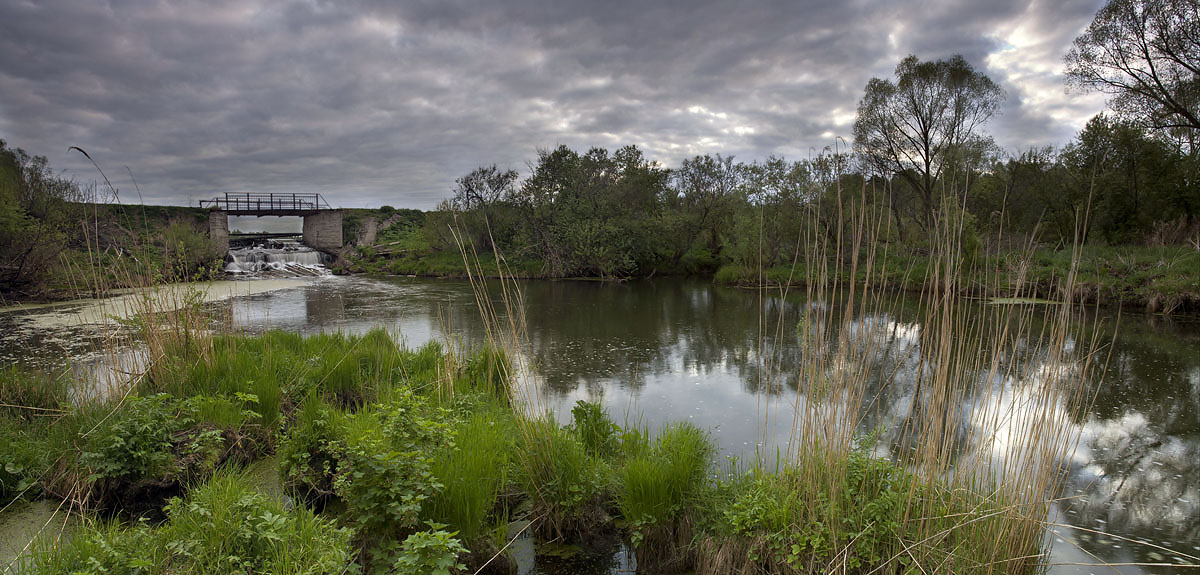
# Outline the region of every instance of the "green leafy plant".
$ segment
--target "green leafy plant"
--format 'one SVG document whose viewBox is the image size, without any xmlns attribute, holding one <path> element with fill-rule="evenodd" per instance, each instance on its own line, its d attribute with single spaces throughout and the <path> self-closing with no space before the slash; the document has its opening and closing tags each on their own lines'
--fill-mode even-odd
<svg viewBox="0 0 1200 575">
<path fill-rule="evenodd" d="M 97 575 L 114 573 L 147 574 L 190 573 L 200 575 L 234 573 L 344 574 L 356 572 L 349 530 L 341 528 L 303 508 L 286 511 L 282 503 L 248 487 L 249 479 L 236 473 L 219 473 L 207 483 L 194 489 L 184 498 L 173 499 L 167 507 L 167 522 L 158 528 L 141 522 L 125 529 L 113 522 L 84 528 L 72 537 L 47 541 L 36 549 L 26 571 L 34 575 L 66 573 Z"/>
<path fill-rule="evenodd" d="M 339 454 L 335 443 L 338 431 L 335 411 L 318 398 L 314 392 L 305 400 L 297 414 L 295 422 L 288 431 L 279 448 L 280 472 L 285 491 L 311 504 L 324 504 L 334 493 L 334 478 L 338 470 Z"/>
<path fill-rule="evenodd" d="M 456 533 L 441 530 L 446 526 L 435 523 L 429 523 L 430 529 L 411 534 L 402 542 L 400 551 L 395 560 L 391 573 L 395 575 L 449 575 L 463 571 L 467 567 L 458 561 L 458 557 L 468 551 L 455 536 Z"/>
<path fill-rule="evenodd" d="M 191 422 L 190 416 L 181 413 L 175 402 L 167 395 L 161 394 L 148 397 L 130 397 L 125 407 L 114 412 L 108 421 L 90 437 L 83 450 L 81 459 L 94 478 L 114 478 L 126 476 L 153 476 L 167 472 L 175 459 L 172 451 L 173 435 Z"/>
<path fill-rule="evenodd" d="M 409 392 L 401 391 L 392 402 L 369 409 L 347 418 L 345 432 L 338 447 L 338 474 L 334 481 L 334 490 L 346 504 L 353 522 L 361 532 L 384 537 L 411 529 L 418 525 L 422 505 L 443 487 L 432 474 L 433 453 L 441 447 L 454 445 L 449 424 L 439 419 L 445 411 L 433 408 L 433 416 L 428 416 L 423 400 Z"/>
</svg>

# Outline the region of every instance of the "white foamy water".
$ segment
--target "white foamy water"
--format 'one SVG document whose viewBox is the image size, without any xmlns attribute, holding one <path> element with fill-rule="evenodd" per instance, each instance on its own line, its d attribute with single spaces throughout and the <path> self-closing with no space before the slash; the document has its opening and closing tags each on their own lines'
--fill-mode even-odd
<svg viewBox="0 0 1200 575">
<path fill-rule="evenodd" d="M 304 276 L 327 275 L 331 272 L 324 266 L 329 256 L 296 242 L 274 242 L 270 245 L 233 249 L 228 252 L 224 269 L 227 273 L 240 276 L 260 275 L 281 276 Z"/>
</svg>

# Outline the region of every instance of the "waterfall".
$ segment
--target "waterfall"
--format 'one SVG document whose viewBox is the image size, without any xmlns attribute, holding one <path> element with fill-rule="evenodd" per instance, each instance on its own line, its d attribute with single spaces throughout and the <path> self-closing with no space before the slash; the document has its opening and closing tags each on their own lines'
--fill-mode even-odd
<svg viewBox="0 0 1200 575">
<path fill-rule="evenodd" d="M 295 241 L 282 240 L 242 248 L 230 249 L 225 259 L 226 263 L 224 270 L 231 275 L 243 277 L 286 277 L 326 275 L 331 272 L 325 265 L 330 260 L 329 256 Z"/>
</svg>

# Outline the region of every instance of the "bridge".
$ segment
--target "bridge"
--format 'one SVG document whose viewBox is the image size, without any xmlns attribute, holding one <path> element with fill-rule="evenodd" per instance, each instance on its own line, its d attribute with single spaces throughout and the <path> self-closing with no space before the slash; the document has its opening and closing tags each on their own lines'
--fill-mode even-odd
<svg viewBox="0 0 1200 575">
<path fill-rule="evenodd" d="M 298 216 L 303 218 L 303 242 L 311 248 L 336 255 L 342 249 L 342 213 L 328 204 L 320 194 L 228 193 L 209 200 L 199 200 L 200 207 L 210 209 L 209 224 L 210 241 L 219 249 L 227 251 L 229 247 L 228 216 Z"/>
<path fill-rule="evenodd" d="M 320 211 L 332 209 L 320 194 L 298 194 L 248 193 L 228 193 L 210 200 L 200 200 L 200 207 L 206 207 L 225 212 L 230 215 L 267 216 L 304 216 L 311 215 Z"/>
</svg>

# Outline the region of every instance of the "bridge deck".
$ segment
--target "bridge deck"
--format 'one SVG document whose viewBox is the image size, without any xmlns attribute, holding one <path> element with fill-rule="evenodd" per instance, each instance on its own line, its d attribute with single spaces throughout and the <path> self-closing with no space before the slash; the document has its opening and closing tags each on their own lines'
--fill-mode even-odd
<svg viewBox="0 0 1200 575">
<path fill-rule="evenodd" d="M 226 212 L 231 215 L 275 216 L 305 216 L 332 209 L 320 194 L 286 194 L 264 193 L 227 193 L 210 200 L 200 200 L 200 206 L 215 208 Z"/>
</svg>

